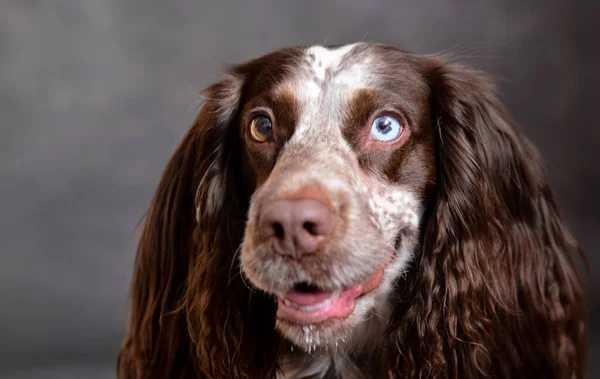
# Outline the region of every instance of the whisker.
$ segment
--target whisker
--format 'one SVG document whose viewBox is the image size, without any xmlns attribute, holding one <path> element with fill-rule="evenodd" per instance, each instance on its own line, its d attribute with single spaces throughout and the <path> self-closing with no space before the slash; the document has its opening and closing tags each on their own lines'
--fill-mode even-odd
<svg viewBox="0 0 600 379">
<path fill-rule="evenodd" d="M 244 284 L 250 291 L 250 296 L 254 291 L 255 293 L 254 289 L 249 286 L 244 277 L 242 270 L 242 266 L 240 263 L 239 268 L 239 274 L 241 279 Z"/>
<path fill-rule="evenodd" d="M 233 276 L 231 275 L 234 264 L 234 263 L 236 260 L 236 258 L 241 250 L 241 245 L 242 247 L 241 243 L 235 251 L 231 260 L 231 261 L 228 273 L 228 279 L 229 277 L 228 286 L 229 286 L 234 278 L 238 275 L 237 274 Z M 241 271 L 241 267 L 240 265 L 240 269 Z"/>
</svg>

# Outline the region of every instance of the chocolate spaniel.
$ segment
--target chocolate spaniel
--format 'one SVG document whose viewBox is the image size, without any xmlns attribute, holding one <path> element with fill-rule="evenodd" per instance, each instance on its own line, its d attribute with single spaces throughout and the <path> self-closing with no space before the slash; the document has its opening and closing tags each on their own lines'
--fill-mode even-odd
<svg viewBox="0 0 600 379">
<path fill-rule="evenodd" d="M 333 47 L 288 47 L 229 69 L 221 81 L 207 88 L 205 105 L 168 164 L 150 206 L 138 247 L 131 293 L 130 322 L 117 367 L 121 378 L 583 378 L 586 362 L 585 329 L 585 300 L 572 255 L 582 254 L 561 218 L 537 150 L 515 125 L 495 95 L 494 87 L 484 75 L 437 55 L 416 55 L 380 44 L 362 43 Z"/>
</svg>

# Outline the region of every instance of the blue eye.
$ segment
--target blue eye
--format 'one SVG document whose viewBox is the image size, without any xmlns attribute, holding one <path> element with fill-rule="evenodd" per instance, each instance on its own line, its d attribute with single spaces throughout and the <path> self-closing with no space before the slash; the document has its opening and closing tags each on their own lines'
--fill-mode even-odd
<svg viewBox="0 0 600 379">
<path fill-rule="evenodd" d="M 399 121 L 392 117 L 388 116 L 382 116 L 375 119 L 371 127 L 370 136 L 377 141 L 388 142 L 392 141 L 396 139 L 400 136 L 402 130 L 402 126 Z"/>
</svg>

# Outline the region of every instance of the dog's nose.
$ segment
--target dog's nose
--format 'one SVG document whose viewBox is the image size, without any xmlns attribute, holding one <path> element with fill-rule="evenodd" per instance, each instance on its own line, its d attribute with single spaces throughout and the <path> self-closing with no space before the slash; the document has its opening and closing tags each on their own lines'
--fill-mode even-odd
<svg viewBox="0 0 600 379">
<path fill-rule="evenodd" d="M 313 199 L 300 199 L 296 200 L 277 200 L 266 207 L 260 217 L 259 226 L 262 239 L 273 238 L 273 246 L 277 253 L 295 258 L 299 258 L 306 254 L 310 254 L 316 252 L 320 245 L 330 237 L 335 227 L 335 214 L 321 201 Z"/>
</svg>

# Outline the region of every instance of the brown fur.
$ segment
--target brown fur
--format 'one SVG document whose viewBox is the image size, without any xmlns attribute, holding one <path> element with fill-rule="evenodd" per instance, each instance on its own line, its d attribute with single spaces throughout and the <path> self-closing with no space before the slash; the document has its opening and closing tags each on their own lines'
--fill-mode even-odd
<svg viewBox="0 0 600 379">
<path fill-rule="evenodd" d="M 375 348 L 349 356 L 365 377 L 424 378 L 583 378 L 586 363 L 585 308 L 581 286 L 573 264 L 571 250 L 579 247 L 564 225 L 536 149 L 514 125 L 483 75 L 435 56 L 412 56 L 384 46 L 376 49 L 403 70 L 410 68 L 427 87 L 426 101 L 406 105 L 416 124 L 406 148 L 411 154 L 398 152 L 361 158 L 383 171 L 389 180 L 419 183 L 426 210 L 420 228 L 420 247 L 405 280 L 393 290 L 394 310 L 386 332 Z M 289 64 L 300 57 L 301 47 L 281 51 L 231 69 L 228 79 L 207 89 L 207 102 L 169 162 L 148 211 L 137 254 L 131 292 L 130 321 L 118 362 L 118 378 L 274 378 L 280 367 L 282 339 L 275 330 L 275 304 L 272 298 L 246 284 L 236 262 L 250 200 L 257 185 L 265 181 L 278 158 L 277 148 L 259 157 L 247 147 L 240 121 L 245 105 L 284 77 Z M 295 120 L 298 105 L 286 95 L 289 120 Z M 417 159 L 426 169 L 414 170 Z M 224 108 L 223 101 L 236 103 Z"/>
</svg>

